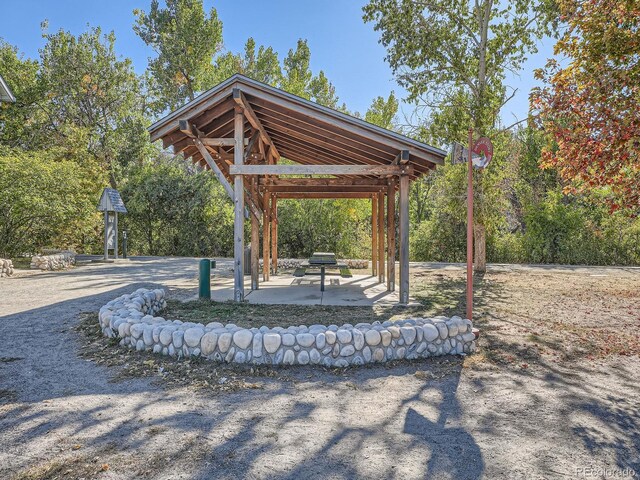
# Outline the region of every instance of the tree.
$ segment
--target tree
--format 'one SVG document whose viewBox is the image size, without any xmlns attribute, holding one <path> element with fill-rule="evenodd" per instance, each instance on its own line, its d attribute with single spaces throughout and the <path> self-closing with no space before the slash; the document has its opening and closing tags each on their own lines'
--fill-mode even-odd
<svg viewBox="0 0 640 480">
<path fill-rule="evenodd" d="M 390 64 L 400 85 L 408 89 L 410 100 L 418 103 L 428 114 L 428 133 L 442 142 L 465 141 L 467 127 L 473 127 L 478 136 L 491 134 L 498 125 L 500 110 L 513 95 L 505 84 L 505 71 L 519 71 L 528 53 L 536 51 L 536 39 L 549 32 L 550 7 L 545 0 L 520 0 L 504 3 L 493 0 L 479 0 L 473 2 L 450 0 L 372 0 L 364 8 L 364 19 L 375 23 L 374 29 L 381 32 L 381 42 L 388 50 L 387 60 Z M 484 192 L 490 188 L 482 175 L 476 175 L 476 188 L 479 195 L 474 233 L 476 248 L 476 270 L 485 271 L 486 261 L 484 250 L 486 231 L 482 215 Z"/>
<path fill-rule="evenodd" d="M 328 79 L 322 70 L 318 75 L 314 76 L 310 68 L 310 62 L 311 54 L 306 40 L 299 39 L 297 43 L 296 49 L 290 49 L 283 61 L 283 77 L 279 87 L 284 90 L 293 94 L 331 108 L 336 108 L 339 100 L 335 92 L 335 88 Z"/>
<path fill-rule="evenodd" d="M 627 208 L 640 213 L 640 77 L 640 4 L 623 0 L 595 0 L 588 2 L 573 0 L 559 0 L 559 7 L 568 28 L 555 46 L 555 54 L 565 56 L 571 61 L 564 68 L 556 60 L 549 60 L 546 69 L 537 72 L 536 77 L 546 82 L 546 86 L 535 91 L 532 97 L 532 107 L 539 111 L 538 122 L 548 134 L 550 141 L 543 151 L 543 166 L 557 168 L 560 175 L 568 184 L 565 191 L 576 192 L 598 191 L 613 209 Z"/>
<path fill-rule="evenodd" d="M 140 167 L 133 168 L 121 191 L 123 199 L 128 208 L 128 215 L 122 218 L 123 224 L 130 229 L 130 251 L 151 255 L 214 256 L 227 256 L 233 253 L 233 206 L 229 201 L 223 188 L 209 172 L 196 173 L 190 170 L 184 162 L 172 163 L 165 158 L 159 158 Z"/>
<path fill-rule="evenodd" d="M 0 71 L 3 77 L 9 85 L 16 98 L 16 103 L 0 103 L 0 143 L 11 147 L 32 148 L 41 146 L 47 139 L 47 135 L 41 135 L 39 130 L 33 128 L 34 119 L 43 113 L 39 105 L 46 101 L 38 78 L 39 64 L 37 60 L 25 59 L 18 53 L 17 48 L 0 39 Z"/>
<path fill-rule="evenodd" d="M 208 16 L 204 9 L 202 0 L 166 0 L 166 8 L 160 8 L 158 0 L 152 0 L 149 14 L 139 9 L 134 10 L 134 14 L 137 18 L 134 30 L 146 44 L 152 47 L 158 56 L 149 60 L 149 69 L 154 81 L 153 90 L 157 98 L 154 110 L 159 113 L 168 109 L 173 110 L 183 105 L 186 101 L 193 100 L 197 93 L 215 85 L 213 60 L 222 48 L 222 23 L 218 18 L 216 9 L 211 7 Z"/>
<path fill-rule="evenodd" d="M 103 35 L 100 28 L 92 28 L 76 37 L 63 30 L 53 34 L 43 34 L 46 43 L 40 53 L 41 58 L 39 76 L 40 88 L 45 98 L 38 103 L 45 119 L 39 119 L 44 133 L 49 136 L 48 147 L 53 143 L 67 149 L 74 155 L 86 149 L 109 172 L 111 185 L 115 187 L 124 167 L 130 162 L 142 162 L 150 147 L 145 129 L 147 122 L 142 111 L 143 106 L 140 83 L 129 59 L 119 59 L 115 49 L 115 36 L 113 32 Z"/>
<path fill-rule="evenodd" d="M 216 62 L 216 77 L 221 81 L 236 73 L 240 73 L 251 78 L 264 83 L 275 86 L 279 85 L 282 79 L 282 72 L 278 55 L 271 47 L 266 47 L 262 45 L 256 50 L 256 44 L 254 38 L 249 38 L 245 45 L 245 51 L 243 56 L 229 52 L 219 57 Z"/>
<path fill-rule="evenodd" d="M 64 151 L 59 149 L 26 152 L 20 149 L 13 150 L 0 147 L 0 230 L 0 257 L 37 253 L 41 247 L 75 248 L 93 244 L 98 237 L 100 216 L 96 210 L 96 202 L 105 179 L 101 170 L 91 158 L 84 157 L 83 162 L 67 159 Z"/>
<path fill-rule="evenodd" d="M 367 111 L 364 118 L 365 121 L 372 123 L 386 129 L 393 130 L 395 127 L 395 120 L 398 110 L 399 104 L 394 92 L 391 92 L 386 100 L 381 96 L 376 97 Z"/>
</svg>

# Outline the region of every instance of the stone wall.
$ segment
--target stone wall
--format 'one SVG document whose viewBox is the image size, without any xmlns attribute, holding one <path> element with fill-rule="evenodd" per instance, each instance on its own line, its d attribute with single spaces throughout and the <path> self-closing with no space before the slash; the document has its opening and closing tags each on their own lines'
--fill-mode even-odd
<svg viewBox="0 0 640 480">
<path fill-rule="evenodd" d="M 156 316 L 166 305 L 164 289 L 151 290 L 140 289 L 112 300 L 100 309 L 99 320 L 104 336 L 121 338 L 120 345 L 177 357 L 200 356 L 218 362 L 284 365 L 301 364 L 320 364 L 325 366 L 342 367 L 407 358 L 411 359 L 448 354 L 465 354 L 474 352 L 476 347 L 471 321 L 457 317 L 439 317 L 368 323 L 322 326 L 324 325 L 279 327 L 241 328 L 235 325 L 212 322 L 206 325 L 176 320 L 169 320 Z"/>
<path fill-rule="evenodd" d="M 361 259 L 339 259 L 338 262 L 347 265 L 351 269 L 365 269 L 369 268 L 369 261 Z M 278 269 L 294 269 L 298 267 L 303 263 L 307 261 L 303 259 L 280 259 L 279 257 L 278 262 Z M 260 265 L 262 266 L 263 262 L 260 258 Z"/>
<path fill-rule="evenodd" d="M 8 259 L 1 259 L 0 257 L 0 278 L 3 277 L 7 277 L 13 275 L 14 270 L 13 267 L 12 261 Z"/>
<path fill-rule="evenodd" d="M 48 255 L 39 255 L 32 257 L 30 268 L 34 269 L 47 270 L 59 270 L 72 267 L 75 263 L 75 252 L 66 251 L 60 253 Z"/>
</svg>

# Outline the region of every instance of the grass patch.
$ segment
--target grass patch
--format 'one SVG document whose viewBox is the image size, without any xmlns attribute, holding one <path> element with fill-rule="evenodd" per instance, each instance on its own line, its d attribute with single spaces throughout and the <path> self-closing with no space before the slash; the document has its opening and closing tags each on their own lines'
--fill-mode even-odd
<svg viewBox="0 0 640 480">
<path fill-rule="evenodd" d="M 333 324 L 340 325 L 347 323 L 355 324 L 363 322 L 394 320 L 405 317 L 411 313 L 406 308 L 398 307 L 340 306 L 304 305 L 260 305 L 247 303 L 194 301 L 184 302 L 176 300 L 168 300 L 166 310 L 162 313 L 165 318 L 205 324 L 216 321 L 224 324 L 231 323 L 247 328 L 265 326 L 270 327 L 281 326 L 285 327 L 292 326 L 320 324 L 327 325 Z"/>
</svg>

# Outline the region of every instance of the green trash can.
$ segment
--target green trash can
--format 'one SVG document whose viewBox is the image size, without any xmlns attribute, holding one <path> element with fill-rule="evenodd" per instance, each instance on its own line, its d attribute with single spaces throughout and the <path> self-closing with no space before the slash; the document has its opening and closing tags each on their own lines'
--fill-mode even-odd
<svg viewBox="0 0 640 480">
<path fill-rule="evenodd" d="M 201 259 L 199 263 L 199 298 L 202 300 L 211 300 L 211 267 L 212 261 L 208 259 Z M 215 264 L 215 260 L 213 263 Z"/>
</svg>

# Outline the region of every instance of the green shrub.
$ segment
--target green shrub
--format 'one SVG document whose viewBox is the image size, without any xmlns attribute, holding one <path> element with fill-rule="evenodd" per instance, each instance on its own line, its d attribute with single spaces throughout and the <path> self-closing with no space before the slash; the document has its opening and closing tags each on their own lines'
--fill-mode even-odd
<svg viewBox="0 0 640 480">
<path fill-rule="evenodd" d="M 155 165 L 149 164 L 133 169 L 121 190 L 122 197 L 129 212 L 123 218 L 122 225 L 129 230 L 128 247 L 131 254 L 189 256 L 233 256 L 233 206 L 225 191 L 210 172 L 193 173 L 182 164 L 159 163 Z"/>
<path fill-rule="evenodd" d="M 80 162 L 69 160 L 58 150 L 38 151 L 8 150 L 0 148 L 0 226 L 0 255 L 5 257 L 36 253 L 43 248 L 70 248 L 80 251 L 91 250 L 100 243 L 100 216 L 95 207 L 105 180 L 99 168 L 87 158 Z"/>
</svg>

